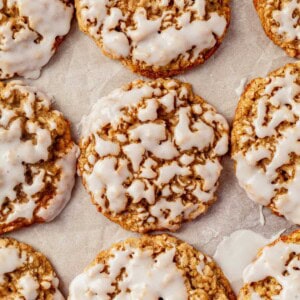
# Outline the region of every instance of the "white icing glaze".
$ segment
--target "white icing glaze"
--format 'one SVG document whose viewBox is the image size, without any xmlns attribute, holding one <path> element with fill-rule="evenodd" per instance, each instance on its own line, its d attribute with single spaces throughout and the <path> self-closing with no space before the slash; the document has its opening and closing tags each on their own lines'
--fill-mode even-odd
<svg viewBox="0 0 300 300">
<path fill-rule="evenodd" d="M 74 144 L 72 148 L 60 159 L 56 162 L 56 166 L 61 170 L 60 179 L 56 183 L 56 195 L 50 200 L 49 205 L 45 208 L 41 208 L 37 213 L 38 216 L 42 218 L 47 222 L 49 222 L 59 215 L 69 201 L 71 197 L 71 195 L 75 182 L 76 165 L 77 159 L 79 155 L 79 148 Z"/>
<path fill-rule="evenodd" d="M 242 275 L 245 268 L 252 262 L 256 255 L 259 249 L 266 245 L 268 243 L 268 239 L 250 230 L 239 230 L 234 232 L 229 236 L 224 237 L 222 241 L 219 244 L 217 248 L 213 258 L 218 264 L 230 282 L 232 287 L 237 295 L 243 284 Z"/>
<path fill-rule="evenodd" d="M 257 146 L 252 145 L 245 154 L 241 152 L 235 153 L 234 158 L 236 162 L 236 173 L 241 186 L 245 189 L 249 197 L 260 204 L 264 205 L 268 205 L 273 199 L 279 212 L 289 220 L 300 225 L 300 207 L 299 203 L 300 183 L 300 167 L 296 166 L 294 172 L 288 175 L 292 177 L 286 181 L 280 182 L 276 181 L 278 175 L 277 170 L 286 164 L 290 163 L 292 153 L 300 156 L 300 104 L 295 100 L 300 91 L 300 87 L 296 82 L 297 74 L 292 74 L 290 69 L 288 68 L 285 73 L 284 77 L 273 77 L 269 78 L 269 84 L 266 85 L 263 96 L 257 102 L 257 116 L 254 121 L 254 132 L 258 138 L 274 137 L 277 141 L 269 147 L 261 145 Z M 263 159 L 269 160 L 264 169 L 256 165 Z M 284 122 L 288 122 L 292 125 L 284 129 L 277 129 Z M 276 194 L 281 189 L 286 189 L 288 192 L 281 194 Z M 268 114 L 268 106 L 273 106 L 272 112 Z M 252 133 L 250 129 L 249 133 L 250 137 Z M 271 152 L 271 147 L 275 148 Z"/>
<path fill-rule="evenodd" d="M 279 27 L 275 29 L 272 30 L 275 30 L 278 34 L 283 35 L 287 42 L 288 41 L 292 41 L 296 39 L 300 40 L 300 34 L 299 17 L 295 15 L 294 14 L 297 8 L 299 12 L 300 3 L 299 0 L 290 0 L 288 3 L 284 4 L 282 9 L 280 10 L 275 10 L 272 15 L 275 21 L 279 22 Z"/>
<path fill-rule="evenodd" d="M 248 79 L 249 78 L 242 78 L 239 84 L 239 86 L 235 89 L 236 95 L 240 97 L 244 91 L 244 89 L 247 83 Z"/>
<path fill-rule="evenodd" d="M 150 207 L 150 211 L 151 215 L 157 218 L 159 222 L 158 221 L 158 226 L 162 228 L 167 228 L 170 230 L 177 230 L 178 226 L 169 222 L 181 216 L 184 216 L 184 218 L 194 217 L 198 216 L 201 212 L 197 212 L 198 204 L 189 203 L 185 206 L 180 198 L 175 199 L 172 201 L 167 201 L 166 199 L 162 198 L 154 205 Z"/>
<path fill-rule="evenodd" d="M 38 193 L 43 190 L 45 186 L 46 174 L 45 170 L 30 166 L 32 181 L 29 185 L 26 181 L 25 175 L 26 171 L 26 164 L 32 165 L 41 161 L 47 161 L 49 154 L 49 148 L 52 144 L 51 133 L 47 128 L 43 128 L 38 123 L 31 120 L 24 121 L 21 117 L 16 115 L 16 111 L 5 108 L 3 102 L 0 105 L 2 125 L 5 127 L 0 127 L 0 155 L 1 159 L 0 170 L 0 209 L 8 201 L 12 209 L 2 223 L 7 224 L 21 218 L 32 220 L 35 213 L 46 221 L 52 220 L 61 210 L 68 201 L 74 182 L 76 159 L 78 148 L 75 146 L 57 162 L 57 166 L 61 171 L 61 176 L 56 185 L 56 196 L 48 201 L 48 207 L 35 211 L 37 207 Z M 48 108 L 50 105 L 50 100 L 44 95 L 40 93 L 34 88 L 25 86 L 18 82 L 11 82 L 5 89 L 8 98 L 14 90 L 21 92 L 25 97 L 21 109 L 27 118 L 32 117 L 36 96 L 41 100 L 38 104 Z M 26 201 L 19 202 L 15 188 L 20 184 Z M 23 134 L 22 127 L 24 123 L 27 131 L 36 138 L 23 140 L 22 136 Z"/>
<path fill-rule="evenodd" d="M 264 212 L 263 211 L 264 207 L 261 205 L 259 205 L 259 217 L 260 225 L 264 226 L 266 221 L 265 220 Z"/>
<path fill-rule="evenodd" d="M 227 22 L 224 16 L 221 16 L 214 12 L 209 13 L 208 19 L 204 19 L 206 12 L 206 0 L 197 0 L 192 3 L 185 3 L 185 1 L 176 1 L 173 5 L 183 12 L 177 17 L 172 10 L 167 8 L 170 1 L 160 1 L 160 6 L 165 7 L 161 16 L 154 19 L 148 19 L 147 14 L 145 9 L 141 7 L 137 8 L 133 15 L 123 15 L 120 9 L 115 7 L 109 8 L 114 2 L 111 0 L 100 1 L 90 0 L 79 0 L 80 17 L 84 27 L 86 27 L 92 37 L 98 40 L 101 38 L 104 50 L 115 57 L 127 57 L 131 56 L 133 60 L 143 62 L 149 65 L 165 66 L 180 56 L 186 57 L 190 56 L 190 60 L 195 61 L 204 50 L 213 48 L 217 42 L 216 35 L 219 39 L 225 33 Z M 162 29 L 163 23 L 173 15 L 174 22 L 166 28 Z M 133 26 L 129 27 L 124 23 L 130 19 L 134 22 Z M 195 15 L 194 19 L 190 20 L 192 11 Z"/>
<path fill-rule="evenodd" d="M 207 125 L 201 120 L 197 121 L 191 128 L 190 123 L 190 119 L 188 115 L 190 111 L 190 107 L 180 108 L 178 115 L 179 115 L 179 120 L 178 124 L 175 129 L 175 143 L 179 146 L 181 150 L 187 150 L 195 147 L 200 150 L 201 150 L 208 146 L 211 141 L 213 141 L 214 132 L 212 128 Z"/>
<path fill-rule="evenodd" d="M 255 282 L 266 279 L 268 276 L 275 278 L 282 288 L 278 296 L 271 298 L 274 299 L 283 299 L 281 300 L 297 299 L 300 293 L 300 271 L 299 273 L 300 262 L 297 256 L 300 252 L 300 244 L 287 243 L 280 241 L 274 245 L 265 247 L 259 257 L 244 270 L 243 275 L 244 282 L 247 283 Z M 295 252 L 295 257 L 291 258 L 290 255 Z"/>
<path fill-rule="evenodd" d="M 7 273 L 13 272 L 15 270 L 19 268 L 23 265 L 25 261 L 25 257 L 20 255 L 19 250 L 13 247 L 8 247 L 6 248 L 0 248 L 0 277 Z"/>
<path fill-rule="evenodd" d="M 36 300 L 40 295 L 39 290 L 42 286 L 45 291 L 51 288 L 55 289 L 52 300 L 64 300 L 64 298 L 58 289 L 59 281 L 54 273 L 47 274 L 37 274 L 39 271 L 32 265 L 33 261 L 33 256 L 24 250 L 21 250 L 15 246 L 11 245 L 3 246 L 0 247 L 0 286 L 5 284 L 12 279 L 16 289 L 11 291 L 11 292 L 6 299 L 15 299 Z M 14 275 L 15 271 L 21 272 L 21 277 L 17 279 Z M 4 276 L 10 274 L 10 277 Z M 6 293 L 7 289 L 5 289 Z"/>
<path fill-rule="evenodd" d="M 109 201 L 109 209 L 117 213 L 122 211 L 126 208 L 127 202 L 126 191 L 123 185 L 124 181 L 129 178 L 130 174 L 127 166 L 127 162 L 123 160 L 119 163 L 118 169 L 116 170 L 117 158 L 105 158 L 104 160 L 100 160 L 95 164 L 92 175 L 87 176 L 87 182 L 89 186 L 90 190 L 94 192 L 96 199 L 100 205 L 104 207 L 103 199 L 103 195 L 105 191 L 105 186 L 107 190 L 106 194 Z"/>
<path fill-rule="evenodd" d="M 18 285 L 20 294 L 26 299 L 24 300 L 34 300 L 37 298 L 38 294 L 37 289 L 39 288 L 39 284 L 36 279 L 32 277 L 28 272 L 27 274 L 23 275 L 18 281 Z"/>
<path fill-rule="evenodd" d="M 284 231 L 280 231 L 269 239 L 267 239 L 261 235 L 250 230 L 239 230 L 234 232 L 229 236 L 224 237 L 222 241 L 218 244 L 217 248 L 213 257 L 220 267 L 230 282 L 231 285 L 236 294 L 238 294 L 243 285 L 243 272 L 245 269 L 255 258 L 259 249 L 270 243 L 279 237 Z"/>
<path fill-rule="evenodd" d="M 152 152 L 155 156 L 161 159 L 171 160 L 179 155 L 179 154 L 173 143 L 169 140 L 161 142 L 167 138 L 166 135 L 165 125 L 163 124 L 146 123 L 139 126 L 129 131 L 130 136 L 134 141 L 139 140 L 141 141 L 141 145 L 148 151 Z"/>
<path fill-rule="evenodd" d="M 20 183 L 25 184 L 25 168 L 22 162 L 34 164 L 41 160 L 47 160 L 48 156 L 48 148 L 51 144 L 51 138 L 50 133 L 46 130 L 38 127 L 36 124 L 27 122 L 28 131 L 31 133 L 36 135 L 37 143 L 35 144 L 31 141 L 22 141 L 21 138 L 22 133 L 21 126 L 21 119 L 17 119 L 13 121 L 8 129 L 0 128 L 0 138 L 1 142 L 0 153 L 1 157 L 4 161 L 1 163 L 0 172 L 1 183 L 0 196 L 0 204 L 2 205 L 6 198 L 12 201 L 16 198 L 16 191 L 13 189 Z M 19 209 L 22 207 L 26 208 L 24 212 L 28 218 L 32 218 L 33 210 L 35 206 L 32 197 L 35 193 L 42 189 L 45 186 L 40 177 L 44 173 L 38 173 L 30 187 L 31 191 L 28 193 L 29 199 L 29 204 L 20 205 Z M 19 210 L 17 214 L 18 216 L 22 215 Z M 15 218 L 9 220 L 9 222 L 15 220 Z M 30 207 L 31 212 L 27 211 Z M 31 201 L 32 205 L 28 206 Z"/>
<path fill-rule="evenodd" d="M 64 4 L 62 0 L 54 0 L 50 1 L 46 0 L 33 1 L 29 0 L 7 0 L 7 8 L 12 9 L 15 5 L 18 9 L 20 17 L 16 18 L 17 24 L 21 29 L 14 33 L 13 28 L 13 19 L 9 17 L 7 20 L 0 25 L 0 34 L 1 38 L 0 45 L 0 67 L 1 71 L 0 78 L 12 77 L 16 74 L 29 78 L 37 78 L 40 73 L 40 69 L 48 62 L 55 51 L 54 45 L 57 37 L 61 37 L 67 34 L 70 29 L 70 25 L 73 14 L 73 6 Z M 0 18 L 4 18 L 5 11 L 0 13 Z M 28 24 L 24 23 L 24 18 L 28 18 Z"/>
<path fill-rule="evenodd" d="M 189 168 L 184 167 L 180 167 L 177 162 L 173 162 L 169 165 L 166 165 L 162 166 L 159 170 L 159 176 L 157 180 L 157 183 L 160 187 L 160 185 L 168 183 L 176 176 L 187 176 L 191 174 L 191 172 L 189 169 Z"/>
<path fill-rule="evenodd" d="M 204 191 L 208 191 L 212 189 L 216 184 L 219 177 L 221 173 L 222 167 L 219 161 L 217 160 L 213 162 L 209 160 L 203 165 L 195 165 L 195 171 L 197 175 L 201 177 L 204 181 L 203 187 Z"/>
<path fill-rule="evenodd" d="M 177 91 L 172 88 L 179 86 L 176 81 L 171 80 L 166 83 L 172 90 L 153 88 L 153 83 L 145 83 L 129 90 L 119 89 L 98 101 L 93 107 L 89 116 L 84 117 L 82 121 L 82 143 L 93 141 L 96 154 L 89 154 L 88 163 L 84 165 L 83 178 L 96 203 L 100 206 L 102 211 L 114 214 L 122 213 L 126 209 L 128 202 L 136 204 L 144 199 L 149 206 L 149 210 L 157 219 L 158 226 L 167 226 L 172 229 L 179 225 L 169 224 L 173 219 L 195 217 L 202 212 L 197 211 L 199 204 L 184 203 L 178 198 L 186 193 L 188 183 L 181 183 L 193 176 L 201 179 L 202 184 L 198 184 L 195 177 L 190 190 L 191 195 L 197 198 L 199 202 L 208 202 L 214 199 L 214 195 L 222 168 L 218 157 L 225 154 L 228 148 L 228 125 L 225 119 L 216 113 L 212 107 L 205 104 L 205 111 L 199 103 L 193 105 L 193 112 L 186 106 L 186 101 L 181 100 L 189 96 L 185 85 Z M 212 159 L 196 164 L 198 154 L 211 148 Z M 172 128 L 166 128 L 166 120 L 158 114 L 162 109 L 173 116 Z M 132 118 L 139 120 L 133 125 L 128 127 L 125 133 L 120 131 L 120 125 L 125 126 Z M 159 190 L 163 191 L 162 197 L 168 197 L 174 194 L 174 199 L 158 199 L 156 195 Z M 104 127 L 115 131 L 111 137 L 101 133 Z M 138 215 L 141 220 L 145 220 L 149 217 L 149 213 L 143 210 Z M 120 134 L 124 135 L 121 140 L 114 139 Z M 222 130 L 217 138 L 215 130 Z M 188 155 L 187 151 L 194 152 Z"/>
<path fill-rule="evenodd" d="M 143 250 L 127 247 L 123 250 L 115 250 L 111 251 L 113 256 L 107 262 L 108 268 L 108 272 L 104 272 L 104 265 L 98 264 L 88 269 L 73 280 L 70 286 L 69 300 L 100 299 L 108 299 L 108 294 L 113 292 L 115 288 L 113 284 L 123 268 L 126 275 L 119 281 L 118 288 L 120 292 L 113 298 L 117 300 L 126 299 L 152 300 L 161 298 L 173 300 L 178 299 L 188 299 L 183 277 L 173 260 L 176 251 L 175 248 L 169 249 L 153 258 L 153 250 Z"/>
<path fill-rule="evenodd" d="M 142 86 L 144 87 L 139 88 L 135 88 L 128 91 L 124 91 L 123 89 L 118 89 L 114 90 L 111 94 L 98 100 L 92 107 L 89 115 L 83 117 L 81 122 L 82 128 L 82 135 L 86 137 L 92 132 L 97 132 L 98 129 L 101 128 L 110 123 L 114 124 L 119 121 L 119 120 L 122 115 L 122 109 L 127 106 L 133 105 L 137 103 L 144 97 L 150 97 L 154 93 L 154 89 L 147 85 Z"/>
</svg>

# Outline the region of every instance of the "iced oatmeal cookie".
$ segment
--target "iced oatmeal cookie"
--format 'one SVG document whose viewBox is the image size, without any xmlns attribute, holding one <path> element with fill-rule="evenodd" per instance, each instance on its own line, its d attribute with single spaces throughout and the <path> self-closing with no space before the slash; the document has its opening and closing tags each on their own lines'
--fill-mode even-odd
<svg viewBox="0 0 300 300">
<path fill-rule="evenodd" d="M 94 203 L 105 216 L 129 230 L 144 232 L 152 230 L 177 230 L 184 221 L 189 221 L 204 213 L 216 200 L 215 194 L 222 167 L 219 159 L 228 151 L 228 125 L 225 119 L 200 97 L 194 94 L 191 85 L 174 80 L 159 80 L 152 81 L 136 81 L 125 86 L 98 100 L 87 117 L 82 120 L 82 134 L 80 143 L 81 153 L 78 166 L 84 184 Z"/>
<path fill-rule="evenodd" d="M 9 238 L 0 238 L 0 298 L 7 300 L 25 299 L 28 300 L 64 300 L 64 298 L 58 289 L 59 281 L 50 263 L 44 255 L 36 251 L 28 245 Z"/>
<path fill-rule="evenodd" d="M 284 49 L 289 56 L 294 57 L 300 58 L 300 0 L 254 0 L 254 4 L 260 18 L 263 27 L 266 33 L 271 40 L 277 45 Z"/>
<path fill-rule="evenodd" d="M 0 79 L 7 79 L 16 76 L 22 76 L 28 78 L 37 78 L 40 74 L 41 68 L 46 65 L 55 52 L 64 37 L 69 31 L 74 9 L 73 5 L 71 0 L 0 0 Z"/>
<path fill-rule="evenodd" d="M 258 254 L 256 259 L 244 270 L 243 277 L 244 285 L 240 292 L 239 297 L 240 300 L 270 300 L 281 299 L 285 300 L 298 298 L 300 289 L 300 231 L 298 230 L 286 236 L 281 237 L 277 240 L 261 249 Z"/>
<path fill-rule="evenodd" d="M 241 186 L 245 189 L 248 195 L 253 201 L 270 208 L 275 213 L 295 223 L 300 224 L 300 108 L 300 62 L 289 64 L 273 72 L 266 77 L 253 80 L 247 87 L 239 102 L 234 121 L 232 135 L 232 156 L 236 164 L 236 173 Z"/>
<path fill-rule="evenodd" d="M 60 112 L 51 109 L 50 99 L 35 88 L 27 86 L 18 81 L 7 83 L 0 83 L 0 234 L 37 222 L 50 221 L 58 215 L 70 198 L 75 179 L 76 163 L 78 148 L 72 141 L 69 124 Z"/>
<path fill-rule="evenodd" d="M 104 54 L 111 58 L 120 60 L 123 64 L 133 71 L 150 78 L 167 77 L 181 73 L 188 69 L 205 62 L 218 48 L 224 37 L 230 21 L 230 13 L 229 0 L 153 0 L 149 1 L 141 0 L 100 0 L 96 1 L 90 0 L 75 0 L 77 11 L 77 17 L 81 30 L 93 38 Z"/>
<path fill-rule="evenodd" d="M 211 258 L 201 253 L 191 246 L 175 238 L 165 235 L 157 236 L 144 236 L 140 238 L 132 238 L 122 242 L 115 244 L 108 250 L 100 252 L 94 261 L 87 267 L 85 271 L 74 279 L 70 286 L 69 300 L 108 299 L 149 299 L 188 300 L 207 299 L 218 300 L 235 299 L 234 294 L 227 280 L 218 266 L 213 262 Z"/>
</svg>

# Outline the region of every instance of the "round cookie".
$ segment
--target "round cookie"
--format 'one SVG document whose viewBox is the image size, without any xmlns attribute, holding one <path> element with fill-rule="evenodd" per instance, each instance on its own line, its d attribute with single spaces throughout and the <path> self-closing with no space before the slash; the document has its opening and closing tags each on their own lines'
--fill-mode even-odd
<svg viewBox="0 0 300 300">
<path fill-rule="evenodd" d="M 75 179 L 77 154 L 78 148 L 71 139 L 69 124 L 60 112 L 51 109 L 50 99 L 35 88 L 24 85 L 18 81 L 7 83 L 0 83 L 0 234 L 37 222 L 51 221 L 60 213 L 70 198 Z"/>
<path fill-rule="evenodd" d="M 246 191 L 249 197 L 254 201 L 262 205 L 267 206 L 275 213 L 295 223 L 300 224 L 300 122 L 300 106 L 299 102 L 300 92 L 300 62 L 289 64 L 271 73 L 268 77 L 255 79 L 249 84 L 241 98 L 236 113 L 232 133 L 232 155 L 236 165 L 236 173 L 240 184 Z"/>
<path fill-rule="evenodd" d="M 119 60 L 132 71 L 151 78 L 168 77 L 181 73 L 195 66 L 203 63 L 217 50 L 223 39 L 230 22 L 230 13 L 229 0 L 153 0 L 149 1 L 141 0 L 122 0 L 118 1 L 106 0 L 95 1 L 91 0 L 75 0 L 79 25 L 81 30 L 93 38 L 104 54 L 111 58 Z"/>
<path fill-rule="evenodd" d="M 215 109 L 193 93 L 191 85 L 174 80 L 159 80 L 152 81 L 136 81 L 114 91 L 109 95 L 96 102 L 90 114 L 82 120 L 82 135 L 80 143 L 81 153 L 78 164 L 79 172 L 93 202 L 105 216 L 129 230 L 143 233 L 153 230 L 177 230 L 184 221 L 189 221 L 204 213 L 217 200 L 215 195 L 221 170 L 220 157 L 228 151 L 228 125 L 224 117 L 216 113 Z"/>
<path fill-rule="evenodd" d="M 201 253 L 191 246 L 173 237 L 166 235 L 159 235 L 157 236 L 144 236 L 140 238 L 132 238 L 122 242 L 115 244 L 108 250 L 100 252 L 94 261 L 86 268 L 84 272 L 76 277 L 72 282 L 70 286 L 69 300 L 106 299 L 166 299 L 173 300 L 178 299 L 182 300 L 211 299 L 235 299 L 235 296 L 227 280 L 219 267 L 213 262 L 211 258 Z"/>
<path fill-rule="evenodd" d="M 239 294 L 239 299 L 244 300 L 250 300 L 255 299 L 259 300 L 286 299 L 296 299 L 299 297 L 300 285 L 300 231 L 298 230 L 286 236 L 281 237 L 277 240 L 261 249 L 258 254 L 256 259 L 245 269 L 243 275 L 244 285 Z"/>
<path fill-rule="evenodd" d="M 28 245 L 9 238 L 0 238 L 0 299 L 13 300 L 19 299 L 32 300 L 38 299 L 51 300 L 63 300 L 64 298 L 58 289 L 59 281 L 50 263 L 44 255 L 36 251 Z"/>
<path fill-rule="evenodd" d="M 277 45 L 284 49 L 289 56 L 294 57 L 300 58 L 300 0 L 253 0 L 256 9 L 260 18 L 264 30 L 270 39 Z"/>
<path fill-rule="evenodd" d="M 62 41 L 64 36 L 69 32 L 74 9 L 73 5 L 71 0 L 36 0 L 32 1 L 28 0 L 0 0 L 0 34 L 1 38 L 0 47 L 0 79 L 7 79 L 16 76 L 22 76 L 28 78 L 35 78 L 39 77 L 41 68 L 46 65 Z"/>
</svg>

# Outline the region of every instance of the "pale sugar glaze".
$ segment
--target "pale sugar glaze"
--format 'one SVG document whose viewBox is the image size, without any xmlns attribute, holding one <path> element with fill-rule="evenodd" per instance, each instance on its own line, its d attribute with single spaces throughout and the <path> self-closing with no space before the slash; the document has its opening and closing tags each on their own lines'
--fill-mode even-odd
<svg viewBox="0 0 300 300">
<path fill-rule="evenodd" d="M 209 105 L 195 98 L 190 87 L 174 80 L 167 80 L 162 83 L 158 81 L 133 83 L 131 89 L 123 88 L 116 90 L 109 95 L 97 101 L 89 115 L 83 118 L 81 146 L 82 152 L 79 165 L 79 169 L 86 187 L 92 197 L 94 202 L 104 214 L 108 214 L 117 218 L 128 211 L 129 207 L 141 212 L 136 215 L 138 223 L 143 227 L 143 223 L 147 223 L 154 218 L 157 228 L 177 229 L 179 224 L 172 224 L 177 219 L 188 220 L 197 216 L 205 210 L 204 206 L 208 206 L 215 200 L 215 193 L 222 168 L 219 158 L 228 151 L 228 125 L 225 119 L 220 115 Z M 189 195 L 186 199 L 185 193 Z"/>
<path fill-rule="evenodd" d="M 5 6 L 3 6 L 3 0 L 0 0 L 0 34 L 1 38 L 0 43 L 0 79 L 10 78 L 16 75 L 28 78 L 35 78 L 39 77 L 41 68 L 46 65 L 56 50 L 58 39 L 62 39 L 69 31 L 73 12 L 73 4 L 67 4 L 61 0 L 40 0 L 36 1 L 26 0 L 7 0 Z M 17 15 L 12 13 L 14 8 Z"/>
</svg>

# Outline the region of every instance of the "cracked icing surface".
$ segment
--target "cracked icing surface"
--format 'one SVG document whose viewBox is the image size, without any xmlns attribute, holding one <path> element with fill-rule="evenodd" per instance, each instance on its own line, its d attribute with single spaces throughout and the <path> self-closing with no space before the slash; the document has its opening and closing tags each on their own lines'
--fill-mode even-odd
<svg viewBox="0 0 300 300">
<path fill-rule="evenodd" d="M 299 101 L 300 91 L 300 62 L 294 64 L 290 64 L 272 73 L 266 78 L 260 78 L 253 81 L 248 85 L 241 99 L 236 113 L 232 136 L 232 156 L 236 163 L 236 173 L 241 186 L 245 189 L 251 199 L 256 202 L 269 207 L 276 213 L 295 223 L 300 225 L 300 203 L 299 199 L 300 187 L 300 115 L 300 105 Z"/>
<path fill-rule="evenodd" d="M 274 43 L 283 48 L 287 53 L 289 55 L 293 57 L 300 57 L 300 0 L 254 0 L 254 3 L 257 10 L 263 26 L 265 31 L 270 38 L 274 41 Z"/>
<path fill-rule="evenodd" d="M 174 80 L 157 80 L 148 82 L 137 81 L 116 90 L 96 103 L 89 114 L 82 122 L 81 154 L 78 166 L 85 186 L 89 192 L 94 203 L 105 216 L 127 229 L 142 232 L 162 229 L 177 230 L 184 221 L 191 220 L 204 213 L 216 199 L 215 195 L 221 170 L 220 157 L 228 151 L 228 124 L 222 116 L 216 113 L 215 109 L 193 93 L 191 86 Z"/>
<path fill-rule="evenodd" d="M 196 0 L 178 0 L 174 1 L 166 0 L 139 1 L 87 0 L 76 0 L 77 16 L 81 30 L 90 35 L 109 57 L 120 60 L 134 71 L 150 77 L 162 77 L 174 75 L 182 72 L 186 69 L 203 62 L 212 55 L 222 41 L 229 23 L 230 17 L 229 0 L 218 1 Z"/>
<path fill-rule="evenodd" d="M 70 286 L 69 300 L 100 299 L 165 299 L 174 300 L 178 299 L 183 300 L 187 299 L 191 300 L 202 299 L 235 299 L 234 295 L 227 280 L 221 271 L 211 259 L 187 244 L 167 235 L 159 236 L 146 236 L 134 239 L 129 239 L 123 242 L 113 245 L 109 250 L 100 252 L 94 261 L 87 267 L 85 271 L 74 279 Z"/>
<path fill-rule="evenodd" d="M 0 79 L 4 79 L 11 78 L 15 76 L 22 76 L 28 78 L 35 78 L 39 77 L 41 68 L 47 64 L 65 35 L 69 32 L 71 21 L 73 14 L 73 6 L 70 0 L 40 0 L 36 1 L 26 0 L 0 0 Z"/>
<path fill-rule="evenodd" d="M 239 299 L 252 300 L 252 299 L 263 300 L 280 299 L 284 300 L 297 299 L 300 293 L 300 231 L 296 231 L 288 235 L 280 238 L 274 242 L 260 250 L 257 257 L 244 271 L 243 276 L 244 286 L 240 292 Z"/>
<path fill-rule="evenodd" d="M 59 281 L 50 263 L 43 255 L 27 245 L 10 238 L 0 238 L 0 298 L 9 300 L 18 299 L 31 300 L 44 299 L 63 300 L 64 298 L 58 289 Z"/>
<path fill-rule="evenodd" d="M 19 82 L 15 81 L 10 83 L 1 83 L 0 88 L 0 234 L 36 222 L 50 221 L 58 215 L 70 198 L 75 179 L 77 147 L 73 142 L 70 135 L 69 123 L 65 120 L 60 112 L 51 109 L 49 98 L 32 87 L 26 86 Z"/>
</svg>

